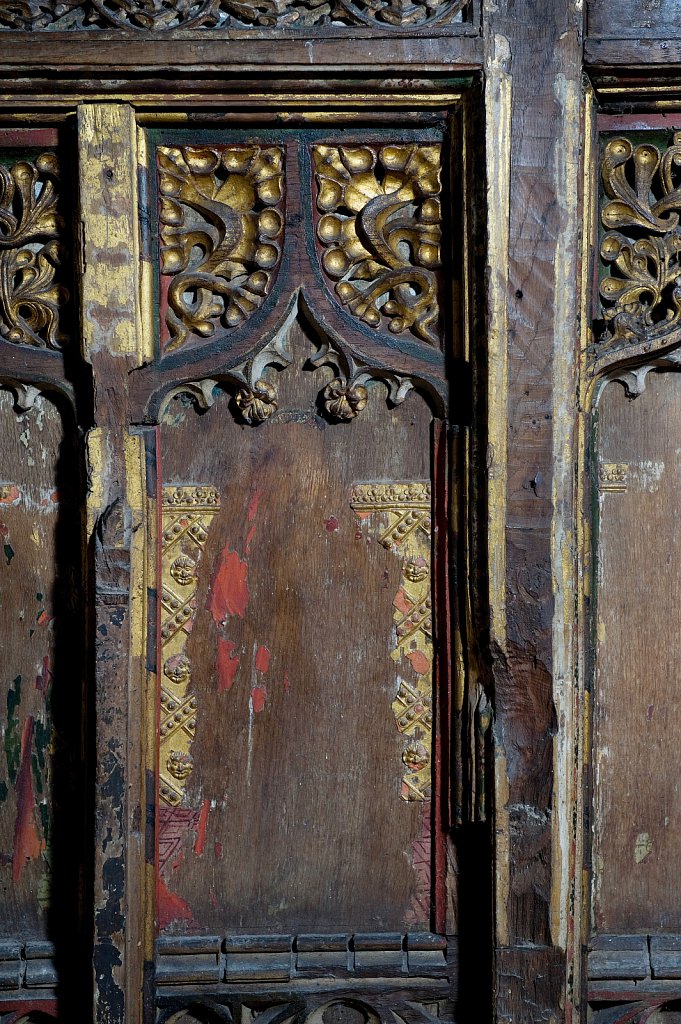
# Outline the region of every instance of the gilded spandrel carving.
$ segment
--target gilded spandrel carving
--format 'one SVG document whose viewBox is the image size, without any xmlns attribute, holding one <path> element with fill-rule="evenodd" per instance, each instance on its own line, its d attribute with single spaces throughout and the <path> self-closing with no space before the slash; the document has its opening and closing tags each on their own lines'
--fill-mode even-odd
<svg viewBox="0 0 681 1024">
<path fill-rule="evenodd" d="M 283 148 L 274 146 L 185 147 L 160 147 L 158 153 L 161 235 L 161 274 L 169 278 L 166 326 L 169 336 L 163 345 L 165 351 L 179 348 L 190 339 L 210 338 L 220 331 L 240 326 L 258 309 L 271 289 L 273 274 L 280 261 L 283 226 Z"/>
<path fill-rule="evenodd" d="M 598 360 L 610 352 L 645 356 L 675 340 L 670 336 L 681 327 L 681 232 L 678 227 L 681 210 L 681 132 L 674 132 L 670 145 L 663 149 L 647 141 L 636 145 L 626 137 L 611 138 L 604 147 L 601 170 L 604 192 L 600 213 L 601 227 L 600 254 L 603 270 L 599 287 L 605 330 L 591 350 L 592 359 Z M 645 373 L 644 367 L 639 373 L 633 372 L 625 382 L 633 395 L 644 387 Z M 639 343 L 645 343 L 645 349 L 638 351 Z"/>
<path fill-rule="evenodd" d="M 323 248 L 322 264 L 343 307 L 368 326 L 398 334 L 407 332 L 434 346 L 440 341 L 437 270 L 441 266 L 440 145 L 396 145 L 379 146 L 314 146 L 313 155 L 317 186 L 317 236 Z"/>
<path fill-rule="evenodd" d="M 62 347 L 65 339 L 61 329 L 59 312 L 69 296 L 67 290 L 57 279 L 57 271 L 63 256 L 60 240 L 63 224 L 57 209 L 59 167 L 56 155 L 46 151 L 32 160 L 20 160 L 10 166 L 0 165 L 0 334 L 7 341 L 17 344 L 56 349 Z"/>
<path fill-rule="evenodd" d="M 90 30 L 113 28 L 164 32 L 175 29 L 202 29 L 238 27 L 304 28 L 316 25 L 371 25 L 404 28 L 452 23 L 459 14 L 470 6 L 470 0 L 372 0 L 84 0 L 16 0 L 9 4 L 0 4 L 0 30 L 49 31 Z"/>
<path fill-rule="evenodd" d="M 191 745 L 195 734 L 197 703 L 191 687 L 191 663 L 186 651 L 186 644 L 192 628 L 196 606 L 197 574 L 213 517 L 220 508 L 219 493 L 211 486 L 167 486 L 162 489 L 161 648 L 161 667 L 159 745 L 159 793 L 162 803 L 177 807 L 182 801 L 184 786 L 193 768 Z"/>
<path fill-rule="evenodd" d="M 399 665 L 408 662 L 413 670 L 408 679 L 401 679 L 392 706 L 397 727 L 405 741 L 402 757 L 403 767 L 401 794 L 404 800 L 428 800 L 431 796 L 432 774 L 431 768 L 433 712 L 433 642 L 431 574 L 431 488 L 427 482 L 369 483 L 354 485 L 351 496 L 351 506 L 362 522 L 367 521 L 372 532 L 384 547 L 401 558 L 401 583 L 393 602 L 394 641 L 390 656 Z"/>
</svg>

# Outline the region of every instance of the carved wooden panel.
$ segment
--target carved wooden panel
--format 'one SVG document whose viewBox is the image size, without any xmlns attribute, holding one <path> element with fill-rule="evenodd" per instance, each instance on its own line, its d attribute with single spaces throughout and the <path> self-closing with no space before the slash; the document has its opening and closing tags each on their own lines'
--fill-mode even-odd
<svg viewBox="0 0 681 1024">
<path fill-rule="evenodd" d="M 82 483 L 75 404 L 65 365 L 73 330 L 73 278 L 68 221 L 73 199 L 71 187 L 62 185 L 60 137 L 53 129 L 0 131 L 0 520 L 1 550 L 0 618 L 2 681 L 0 685 L 0 878 L 0 1012 L 29 1010 L 37 1004 L 48 1011 L 54 1009 L 57 980 L 56 951 L 79 941 L 84 842 L 83 699 L 85 652 L 81 517 Z M 62 972 L 62 989 L 66 992 L 73 977 L 67 966 Z"/>
<path fill-rule="evenodd" d="M 681 579 L 675 565 L 678 496 L 681 486 L 679 471 L 681 382 L 675 373 L 649 374 L 645 391 L 632 403 L 618 383 L 607 386 L 599 406 L 600 513 L 594 733 L 595 765 L 594 923 L 604 932 L 681 931 L 681 912 L 675 879 L 681 848 L 681 836 L 676 825 L 681 809 L 676 783 L 676 736 L 681 725 L 678 668 L 681 656 L 674 631 L 664 628 L 659 611 L 676 606 Z"/>
<path fill-rule="evenodd" d="M 447 560 L 446 440 L 440 424 L 450 404 L 444 352 L 454 316 L 442 269 L 451 259 L 451 220 L 441 201 L 450 163 L 443 123 L 414 131 L 270 131 L 261 141 L 252 133 L 149 130 L 146 148 L 149 191 L 156 212 L 146 244 L 155 281 L 155 359 L 134 373 L 133 390 L 148 421 L 159 420 L 151 494 L 159 509 L 158 617 L 149 624 L 157 638 L 158 731 L 153 763 L 156 774 L 157 1000 L 163 1021 L 226 1014 L 249 981 L 255 993 L 285 984 L 304 1001 L 278 1013 L 297 1018 L 400 1013 L 403 1000 L 446 1000 L 450 993 L 444 927 L 453 881 L 445 866 L 450 793 L 439 750 L 449 739 L 449 667 L 437 654 L 449 625 L 447 588 L 438 577 Z M 401 977 L 402 996 L 364 1005 L 362 987 L 387 985 Z M 324 997 L 306 1006 L 304 993 L 334 977 L 341 1002 Z M 171 993 L 177 983 L 192 986 L 197 1002 Z"/>
<path fill-rule="evenodd" d="M 338 27 L 356 25 L 374 26 L 377 30 L 404 29 L 463 25 L 472 12 L 475 0 L 412 0 L 406 5 L 390 0 L 288 0 L 284 4 L 270 0 L 250 0 L 246 4 L 235 0 L 21 0 L 16 3 L 5 4 L 0 12 L 0 30 L 41 31 L 90 31 L 114 29 L 166 32 L 175 29 L 227 29 L 235 27 L 252 27 L 308 30 L 316 26 Z"/>
<path fill-rule="evenodd" d="M 676 369 L 681 338 L 678 311 L 678 138 L 673 124 L 643 132 L 639 121 L 630 131 L 622 118 L 616 131 L 605 131 L 601 138 L 598 249 L 594 287 L 597 317 L 586 363 L 596 401 L 591 469 L 594 501 L 593 690 L 592 742 L 591 931 L 587 967 L 589 997 L 597 1017 L 610 1020 L 646 1020 L 678 997 L 678 955 L 681 914 L 675 877 L 681 851 L 675 738 L 679 727 L 678 653 L 675 635 L 662 624 L 660 608 L 673 607 L 679 598 L 679 578 L 674 559 L 678 514 L 681 393 Z"/>
</svg>

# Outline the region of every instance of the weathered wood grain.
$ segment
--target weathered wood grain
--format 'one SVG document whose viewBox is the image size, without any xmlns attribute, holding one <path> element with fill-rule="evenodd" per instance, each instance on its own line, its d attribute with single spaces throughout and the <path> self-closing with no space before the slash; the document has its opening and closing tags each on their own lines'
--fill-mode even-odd
<svg viewBox="0 0 681 1024">
<path fill-rule="evenodd" d="M 679 486 L 678 451 L 681 447 L 678 410 L 681 394 L 678 375 L 649 373 L 645 392 L 632 402 L 617 383 L 607 386 L 599 406 L 598 456 L 601 474 L 599 509 L 598 592 L 596 635 L 596 686 L 594 712 L 594 864 L 593 927 L 607 932 L 672 931 L 681 928 L 681 907 L 675 878 L 681 849 L 674 825 L 681 811 L 677 785 L 676 739 L 681 723 L 678 667 L 681 655 L 676 634 L 664 628 L 665 610 L 674 608 L 679 600 L 680 579 L 674 561 Z M 625 467 L 624 483 L 611 483 L 605 470 L 615 464 Z"/>
<path fill-rule="evenodd" d="M 641 39 L 653 38 L 660 39 L 672 39 L 678 36 L 681 31 L 681 12 L 675 0 L 621 0 L 615 5 L 609 0 L 590 0 L 587 4 L 587 32 L 589 37 L 596 38 Z"/>
<path fill-rule="evenodd" d="M 367 531 L 350 505 L 352 485 L 359 482 L 425 480 L 430 478 L 430 409 L 417 395 L 392 412 L 386 408 L 381 384 L 372 388 L 368 407 L 350 424 L 331 424 L 319 416 L 314 403 L 333 370 L 308 371 L 291 367 L 277 375 L 279 411 L 257 429 L 237 423 L 225 397 L 203 416 L 174 402 L 160 433 L 164 484 L 197 483 L 216 486 L 222 497 L 202 559 L 195 620 L 187 646 L 197 704 L 194 767 L 186 784 L 189 805 L 206 809 L 163 870 L 164 882 L 178 900 L 161 911 L 167 926 L 273 932 L 401 929 L 406 921 L 428 928 L 431 896 L 412 864 L 430 816 L 430 805 L 400 799 L 403 746 L 391 706 L 400 676 L 410 682 L 410 666 L 391 659 L 394 600 L 400 586 L 402 559 L 380 545 L 374 529 Z M 314 349 L 298 327 L 293 327 L 298 367 Z"/>
</svg>

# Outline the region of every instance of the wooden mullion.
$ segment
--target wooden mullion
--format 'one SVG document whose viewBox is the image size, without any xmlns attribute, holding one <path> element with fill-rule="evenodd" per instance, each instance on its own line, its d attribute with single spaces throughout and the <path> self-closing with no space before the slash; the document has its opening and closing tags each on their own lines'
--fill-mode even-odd
<svg viewBox="0 0 681 1024">
<path fill-rule="evenodd" d="M 88 437 L 89 490 L 87 502 L 88 538 L 94 553 L 94 774 L 95 778 L 93 927 L 94 1021 L 110 1024 L 136 1024 L 140 1021 L 143 972 L 143 889 L 145 782 L 143 748 L 143 698 L 146 667 L 145 498 L 145 462 L 142 438 L 128 434 L 128 372 L 140 362 L 139 270 L 136 189 L 136 127 L 132 107 L 112 104 L 80 107 L 78 118 L 82 280 L 81 284 L 83 353 L 92 366 L 95 391 L 94 426 Z"/>
</svg>

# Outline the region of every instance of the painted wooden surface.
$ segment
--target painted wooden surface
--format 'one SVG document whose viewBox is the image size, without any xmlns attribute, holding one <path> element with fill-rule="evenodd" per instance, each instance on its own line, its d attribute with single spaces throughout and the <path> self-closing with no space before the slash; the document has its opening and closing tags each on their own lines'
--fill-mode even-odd
<svg viewBox="0 0 681 1024">
<path fill-rule="evenodd" d="M 587 33 L 593 37 L 636 39 L 656 38 L 661 39 L 672 39 L 678 36 L 681 29 L 681 13 L 675 0 L 623 0 L 615 6 L 607 0 L 591 0 L 587 5 Z"/>
<path fill-rule="evenodd" d="M 316 395 L 334 377 L 331 367 L 312 373 L 301 368 L 314 349 L 299 326 L 291 327 L 295 364 L 278 374 L 279 410 L 257 429 L 236 423 L 226 395 L 203 415 L 174 401 L 166 414 L 160 440 L 163 485 L 209 482 L 220 494 L 220 510 L 213 516 L 200 566 L 195 615 L 187 647 L 196 699 L 196 734 L 192 746 L 193 767 L 186 783 L 186 804 L 195 811 L 195 823 L 160 864 L 162 880 L 176 898 L 160 904 L 160 927 L 283 933 L 303 931 L 394 931 L 406 926 L 428 930 L 430 919 L 430 803 L 402 800 L 403 754 L 410 741 L 398 730 L 392 705 L 402 680 L 413 689 L 424 656 L 419 650 L 394 658 L 394 614 L 404 580 L 405 556 L 379 544 L 387 513 L 359 516 L 352 508 L 352 487 L 360 482 L 427 481 L 430 476 L 430 412 L 423 399 L 413 396 L 392 412 L 387 409 L 381 384 L 371 388 L 368 406 L 351 424 L 330 424 L 315 410 Z M 186 817 L 186 810 L 160 806 L 159 842 Z"/>
<path fill-rule="evenodd" d="M 79 835 L 82 811 L 81 710 L 82 663 L 77 645 L 81 579 L 79 561 L 78 473 L 72 431 L 53 402 L 40 396 L 31 410 L 18 414 L 10 390 L 0 391 L 3 438 L 0 513 L 2 540 L 2 658 L 4 686 L 0 724 L 3 745 L 0 766 L 0 863 L 3 912 L 0 916 L 0 937 L 46 939 L 78 927 L 77 889 L 79 857 L 73 857 L 68 835 Z"/>
<path fill-rule="evenodd" d="M 679 697 L 679 649 L 674 631 L 660 633 L 665 609 L 673 609 L 679 598 L 679 576 L 675 558 L 681 439 L 677 409 L 681 394 L 677 374 L 649 374 L 645 391 L 632 402 L 618 383 L 607 386 L 599 405 L 599 548 L 596 649 L 597 669 L 594 714 L 594 866 L 593 925 L 602 932 L 678 932 L 681 928 L 681 911 L 676 892 L 676 869 L 681 851 L 678 825 L 681 805 L 677 784 L 676 739 L 681 720 Z"/>
</svg>

